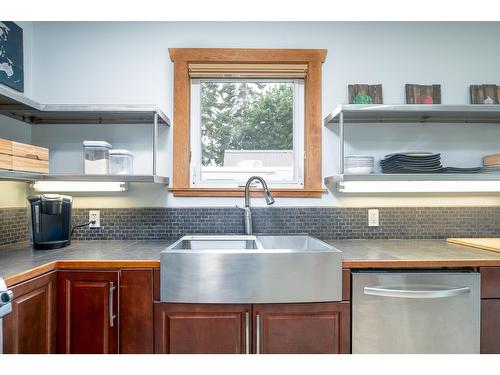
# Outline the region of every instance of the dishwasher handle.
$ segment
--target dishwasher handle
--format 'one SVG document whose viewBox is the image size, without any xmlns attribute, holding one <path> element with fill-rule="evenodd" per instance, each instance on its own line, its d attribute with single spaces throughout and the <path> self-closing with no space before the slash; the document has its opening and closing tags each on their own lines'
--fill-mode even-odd
<svg viewBox="0 0 500 375">
<path fill-rule="evenodd" d="M 446 286 L 424 285 L 416 285 L 412 286 L 370 286 L 364 287 L 364 294 L 369 295 L 386 297 L 407 298 L 421 299 L 442 298 L 447 298 L 469 293 L 471 292 L 470 287 L 452 287 Z"/>
</svg>

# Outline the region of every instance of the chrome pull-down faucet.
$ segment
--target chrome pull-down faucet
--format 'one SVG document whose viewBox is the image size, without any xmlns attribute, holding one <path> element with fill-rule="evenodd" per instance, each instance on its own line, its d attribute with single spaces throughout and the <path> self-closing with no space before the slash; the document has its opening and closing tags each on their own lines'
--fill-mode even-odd
<svg viewBox="0 0 500 375">
<path fill-rule="evenodd" d="M 264 179 L 258 176 L 254 176 L 249 178 L 246 184 L 245 189 L 245 205 L 244 209 L 245 233 L 247 235 L 253 235 L 252 216 L 250 204 L 250 185 L 254 180 L 258 180 L 261 184 L 264 191 L 264 196 L 266 200 L 267 205 L 272 205 L 275 201 L 271 193 L 268 188 L 267 184 Z"/>
</svg>

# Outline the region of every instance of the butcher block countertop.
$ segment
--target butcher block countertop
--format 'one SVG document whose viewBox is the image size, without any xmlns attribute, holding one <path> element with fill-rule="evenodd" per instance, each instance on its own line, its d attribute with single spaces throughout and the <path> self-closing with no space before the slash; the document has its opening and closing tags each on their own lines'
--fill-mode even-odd
<svg viewBox="0 0 500 375">
<path fill-rule="evenodd" d="M 52 250 L 33 250 L 28 242 L 0 246 L 0 277 L 5 277 L 6 283 L 10 286 L 56 269 L 82 269 L 160 267 L 160 252 L 174 241 L 73 241 L 71 245 L 65 248 Z M 500 253 L 449 243 L 445 240 L 333 240 L 326 241 L 343 252 L 343 268 L 417 268 L 500 266 Z"/>
<path fill-rule="evenodd" d="M 500 253 L 500 238 L 450 238 L 446 240 L 450 243 L 453 243 L 472 247 L 496 252 Z"/>
</svg>

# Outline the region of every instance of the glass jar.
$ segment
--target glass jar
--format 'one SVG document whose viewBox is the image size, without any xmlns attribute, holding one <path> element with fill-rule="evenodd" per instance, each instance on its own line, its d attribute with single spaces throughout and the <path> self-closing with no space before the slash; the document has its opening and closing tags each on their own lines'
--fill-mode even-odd
<svg viewBox="0 0 500 375">
<path fill-rule="evenodd" d="M 121 149 L 117 149 L 109 151 L 110 163 L 110 174 L 119 175 L 133 175 L 133 153 L 127 150 Z"/>
<path fill-rule="evenodd" d="M 89 175 L 105 175 L 109 173 L 109 151 L 113 146 L 107 142 L 103 141 L 83 141 L 84 157 L 84 174 Z"/>
</svg>

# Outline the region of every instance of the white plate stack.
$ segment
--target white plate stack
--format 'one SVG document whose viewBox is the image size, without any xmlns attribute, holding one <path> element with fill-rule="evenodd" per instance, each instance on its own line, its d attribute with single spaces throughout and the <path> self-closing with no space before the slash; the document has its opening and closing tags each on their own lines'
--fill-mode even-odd
<svg viewBox="0 0 500 375">
<path fill-rule="evenodd" d="M 352 155 L 344 157 L 344 174 L 369 174 L 373 173 L 374 169 L 374 156 L 358 155 Z"/>
</svg>

